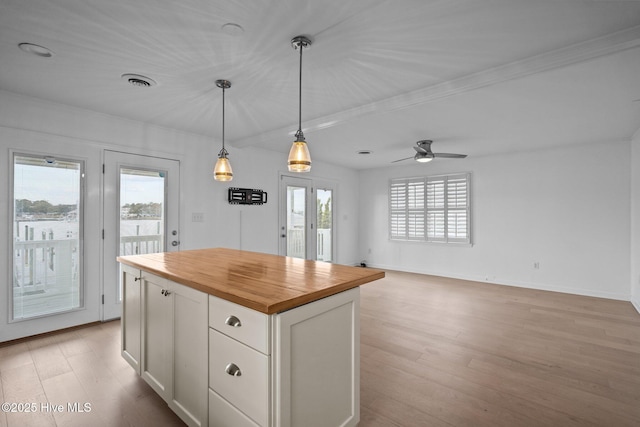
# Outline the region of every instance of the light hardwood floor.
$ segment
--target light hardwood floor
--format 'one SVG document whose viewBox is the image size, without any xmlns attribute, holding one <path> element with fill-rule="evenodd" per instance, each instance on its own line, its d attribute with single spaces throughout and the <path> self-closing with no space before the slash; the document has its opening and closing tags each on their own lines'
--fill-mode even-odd
<svg viewBox="0 0 640 427">
<path fill-rule="evenodd" d="M 630 303 L 397 272 L 387 272 L 387 278 L 361 286 L 361 426 L 640 426 L 640 316 Z M 38 411 L 30 414 L 0 413 L 0 426 L 170 426 L 183 424 L 120 357 L 119 321 L 114 321 L 0 346 L 0 402 L 36 403 Z M 69 413 L 67 403 L 91 404 L 91 412 Z M 64 405 L 64 412 L 48 412 L 41 410 L 46 403 Z"/>
<path fill-rule="evenodd" d="M 624 302 L 404 273 L 388 272 L 386 279 L 362 286 L 361 319 L 361 426 L 640 426 L 640 316 L 629 302 Z"/>
</svg>

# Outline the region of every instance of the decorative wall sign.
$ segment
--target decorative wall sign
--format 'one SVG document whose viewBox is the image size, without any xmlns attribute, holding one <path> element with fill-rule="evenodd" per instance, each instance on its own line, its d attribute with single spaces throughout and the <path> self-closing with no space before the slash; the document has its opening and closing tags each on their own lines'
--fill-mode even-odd
<svg viewBox="0 0 640 427">
<path fill-rule="evenodd" d="M 230 204 L 258 205 L 261 205 L 267 203 L 267 193 L 263 191 L 258 189 L 254 189 L 240 188 L 230 187 L 228 190 L 228 200 Z"/>
</svg>

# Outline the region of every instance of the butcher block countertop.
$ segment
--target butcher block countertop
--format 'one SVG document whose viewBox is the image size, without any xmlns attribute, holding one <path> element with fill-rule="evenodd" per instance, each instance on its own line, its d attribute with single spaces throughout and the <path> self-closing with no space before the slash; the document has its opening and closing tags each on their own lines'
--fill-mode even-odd
<svg viewBox="0 0 640 427">
<path fill-rule="evenodd" d="M 117 257 L 119 262 L 148 272 L 263 313 L 272 314 L 288 310 L 384 277 L 385 273 L 380 270 L 348 266 L 261 253 L 222 248 L 207 249 L 125 256 Z"/>
</svg>

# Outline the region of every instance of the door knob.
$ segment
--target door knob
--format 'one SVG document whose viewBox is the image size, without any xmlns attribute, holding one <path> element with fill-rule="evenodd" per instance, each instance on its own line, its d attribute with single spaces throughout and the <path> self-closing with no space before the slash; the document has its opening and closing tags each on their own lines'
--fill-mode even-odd
<svg viewBox="0 0 640 427">
<path fill-rule="evenodd" d="M 175 241 L 175 240 L 171 243 L 173 247 L 174 245 L 174 247 L 179 245 L 180 243 L 179 241 Z"/>
</svg>

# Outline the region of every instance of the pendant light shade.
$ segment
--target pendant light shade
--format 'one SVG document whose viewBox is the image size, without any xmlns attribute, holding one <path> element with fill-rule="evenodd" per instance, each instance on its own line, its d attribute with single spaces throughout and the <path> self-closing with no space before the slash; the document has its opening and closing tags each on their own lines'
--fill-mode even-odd
<svg viewBox="0 0 640 427">
<path fill-rule="evenodd" d="M 224 152 L 222 151 L 217 155 L 219 156 L 214 169 L 214 179 L 218 181 L 231 181 L 233 178 L 233 174 L 231 166 L 227 156 L 228 153 Z"/>
<path fill-rule="evenodd" d="M 311 167 L 311 160 L 309 150 L 302 134 L 302 141 L 298 135 L 295 142 L 294 141 L 290 150 L 288 160 L 288 170 L 294 172 L 308 172 Z"/>
<path fill-rule="evenodd" d="M 288 170 L 292 172 L 308 172 L 311 168 L 311 159 L 307 144 L 304 137 L 301 127 L 302 95 L 302 49 L 311 45 L 310 39 L 304 36 L 297 36 L 292 39 L 291 43 L 294 49 L 299 49 L 300 53 L 299 70 L 299 126 L 295 135 L 296 139 L 293 143 L 289 153 L 288 162 Z"/>
<path fill-rule="evenodd" d="M 222 89 L 223 96 L 222 97 L 222 148 L 218 154 L 218 159 L 214 168 L 214 179 L 218 181 L 231 181 L 233 178 L 233 173 L 228 157 L 228 153 L 225 147 L 225 89 L 231 88 L 231 82 L 224 80 L 217 80 L 216 85 Z"/>
</svg>

